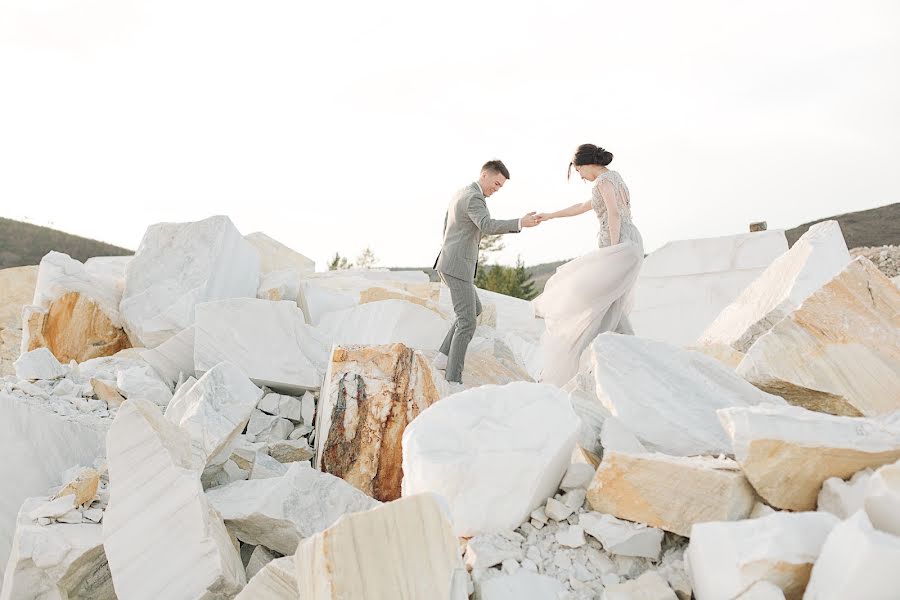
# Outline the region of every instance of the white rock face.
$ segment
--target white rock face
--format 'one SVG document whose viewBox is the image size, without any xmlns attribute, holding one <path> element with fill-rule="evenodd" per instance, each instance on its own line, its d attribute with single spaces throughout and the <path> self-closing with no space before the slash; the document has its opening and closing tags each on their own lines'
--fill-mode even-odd
<svg viewBox="0 0 900 600">
<path fill-rule="evenodd" d="M 194 363 L 198 373 L 207 371 L 219 362 L 228 361 L 239 367 L 256 383 L 280 391 L 294 394 L 317 389 L 321 386 L 328 357 L 328 347 L 324 338 L 313 328 L 305 324 L 303 315 L 294 302 L 283 301 L 277 302 L 248 298 L 240 298 L 197 305 Z"/>
<path fill-rule="evenodd" d="M 731 305 L 727 306 L 701 336 L 699 343 L 703 345 L 724 344 L 744 353 L 763 334 L 770 330 L 775 324 L 799 306 L 812 294 L 840 272 L 852 260 L 837 221 L 827 221 L 813 226 L 798 240 L 790 250 L 777 259 L 755 280 L 740 295 Z"/>
<path fill-rule="evenodd" d="M 615 555 L 643 557 L 658 560 L 660 555 L 663 531 L 645 525 L 619 519 L 611 515 L 594 512 L 579 515 L 579 523 L 586 533 L 600 541 L 606 551 Z"/>
<path fill-rule="evenodd" d="M 245 427 L 262 395 L 262 390 L 252 383 L 242 371 L 233 364 L 223 362 L 210 369 L 192 386 L 169 405 L 166 411 L 166 418 L 178 425 L 190 434 L 195 467 L 201 471 L 218 455 L 232 443 Z"/>
<path fill-rule="evenodd" d="M 260 258 L 255 248 L 243 238 L 227 216 L 215 216 L 201 221 L 190 223 L 159 223 L 148 228 L 134 257 L 126 269 L 126 281 L 120 308 L 130 339 L 147 347 L 157 346 L 194 322 L 194 308 L 199 303 L 228 298 L 255 297 L 260 277 Z"/>
<path fill-rule="evenodd" d="M 346 516 L 330 528 L 301 542 L 294 557 L 299 596 L 305 600 L 330 600 L 337 597 L 377 600 L 391 600 L 397 598 L 400 589 L 403 598 L 410 600 L 464 600 L 466 596 L 466 575 L 459 552 L 459 544 L 437 499 L 429 493 L 400 499 L 371 510 Z"/>
<path fill-rule="evenodd" d="M 782 396 L 791 403 L 807 408 L 844 416 L 878 416 L 900 410 L 900 292 L 867 258 L 861 257 L 853 261 L 753 344 L 737 368 L 737 373 L 758 387 Z"/>
<path fill-rule="evenodd" d="M 730 453 L 731 445 L 716 415 L 716 409 L 738 406 L 749 406 L 765 402 L 784 403 L 781 399 L 758 390 L 715 360 L 699 353 L 682 350 L 671 345 L 637 337 L 607 333 L 597 337 L 587 351 L 591 361 L 598 398 L 617 419 L 636 435 L 647 449 L 677 456 Z"/>
<path fill-rule="evenodd" d="M 116 388 L 126 399 L 139 398 L 149 400 L 161 407 L 167 406 L 173 395 L 168 386 L 147 363 L 135 361 L 130 365 L 126 364 L 115 370 L 116 376 Z"/>
<path fill-rule="evenodd" d="M 297 302 L 304 312 L 309 323 L 317 325 L 325 314 L 354 307 L 361 303 L 363 295 L 372 288 L 382 288 L 390 291 L 416 295 L 420 297 L 431 296 L 430 292 L 423 294 L 423 290 L 431 288 L 426 274 L 420 271 L 396 272 L 369 268 L 368 270 L 355 270 L 333 271 L 313 274 L 300 282 L 300 292 Z"/>
<path fill-rule="evenodd" d="M 423 306 L 402 300 L 385 300 L 360 305 L 352 308 L 330 312 L 321 318 L 318 325 L 319 330 L 336 345 L 381 345 L 399 342 L 413 348 L 424 350 L 437 350 L 451 323 Z"/>
<path fill-rule="evenodd" d="M 747 519 L 757 499 L 752 488 L 734 461 L 707 457 L 675 457 L 659 454 L 631 454 L 611 452 L 605 454 L 586 496 L 593 510 L 631 521 L 642 523 L 688 537 L 694 523 L 712 521 L 727 521 Z"/>
<path fill-rule="evenodd" d="M 260 299 L 275 301 L 288 301 L 297 302 L 300 292 L 301 281 L 304 276 L 303 274 L 293 270 L 283 270 L 269 273 L 264 275 L 261 280 L 256 297 Z"/>
<path fill-rule="evenodd" d="M 680 346 L 692 344 L 723 310 L 779 256 L 789 249 L 783 230 L 768 231 L 702 239 L 684 240 L 669 242 L 645 258 L 635 289 L 635 303 L 629 318 L 637 335 Z"/>
<path fill-rule="evenodd" d="M 483 532 L 514 528 L 527 519 L 530 513 L 554 493 L 567 469 L 578 431 L 579 423 L 564 392 L 549 384 L 513 383 L 503 386 L 485 386 L 468 390 L 441 400 L 419 415 L 407 428 L 403 437 L 403 496 L 430 491 L 443 496 L 448 502 L 455 532 L 461 536 Z"/>
<path fill-rule="evenodd" d="M 863 506 L 866 495 L 866 488 L 873 474 L 872 469 L 865 469 L 856 473 L 847 481 L 837 477 L 828 478 L 823 484 L 817 500 L 817 510 L 831 513 L 843 520 L 848 518 Z"/>
<path fill-rule="evenodd" d="M 123 404 L 107 437 L 107 458 L 109 466 L 110 502 L 103 520 L 104 544 L 117 594 L 124 598 L 231 598 L 246 584 L 244 567 L 221 518 L 204 496 L 199 476 L 193 467 L 190 435 L 165 419 L 157 407 L 143 399 L 132 399 Z"/>
<path fill-rule="evenodd" d="M 105 437 L 110 421 L 86 414 L 76 414 L 66 417 L 53 413 L 40 400 L 31 401 L 0 390 L 0 439 L 8 450 L 8 460 L 0 461 L 0 481 L 6 482 L 0 495 L 0 570 L 6 566 L 15 530 L 18 511 L 27 497 L 45 495 L 49 488 L 62 484 L 58 474 L 75 464 L 93 464 L 95 460 L 105 454 Z"/>
<path fill-rule="evenodd" d="M 630 453 L 643 453 L 648 452 L 647 448 L 620 420 L 615 417 L 608 417 L 603 423 L 600 436 L 601 444 L 604 451 L 612 451 Z"/>
<path fill-rule="evenodd" d="M 116 598 L 103 546 L 102 526 L 94 524 L 53 524 L 40 526 L 28 514 L 47 501 L 46 497 L 27 498 L 21 509 L 10 558 L 4 577 L 0 599 L 9 600 L 40 598 L 88 598 L 102 600 L 112 600 Z"/>
<path fill-rule="evenodd" d="M 698 600 L 712 600 L 735 597 L 758 581 L 765 580 L 775 584 L 790 598 L 801 598 L 808 581 L 810 570 L 818 558 L 827 537 L 840 521 L 832 514 L 820 512 L 792 513 L 783 512 L 757 519 L 732 522 L 712 522 L 696 524 L 691 531 L 691 542 L 686 553 L 694 592 Z"/>
<path fill-rule="evenodd" d="M 288 420 L 280 417 L 267 414 L 259 410 L 254 410 L 251 415 L 247 429 L 247 433 L 254 441 L 272 443 L 286 440 L 294 428 L 293 424 Z"/>
<path fill-rule="evenodd" d="M 750 482 L 762 498 L 773 507 L 797 511 L 814 510 L 822 484 L 831 477 L 847 478 L 866 467 L 874 468 L 900 459 L 900 426 L 876 419 L 839 417 L 791 406 L 773 406 L 721 409 L 719 415 L 733 442 L 734 455 Z"/>
<path fill-rule="evenodd" d="M 804 596 L 804 600 L 835 600 L 853 598 L 872 600 L 892 600 L 900 587 L 900 571 L 897 567 L 900 562 L 900 538 L 874 529 L 864 511 L 859 511 L 849 519 L 837 525 L 828 537 L 814 567 Z"/>
<path fill-rule="evenodd" d="M 467 568 L 472 569 L 484 569 L 498 565 L 509 559 L 520 561 L 525 557 L 522 547 L 525 538 L 516 532 L 508 531 L 499 531 L 499 532 L 477 535 L 469 539 L 467 543 L 464 557 Z"/>
<path fill-rule="evenodd" d="M 248 583 L 240 593 L 236 596 L 236 600 L 297 600 L 298 595 L 296 578 L 294 572 L 294 556 L 288 556 L 276 559 L 266 564 Z"/>
<path fill-rule="evenodd" d="M 260 270 L 263 275 L 276 271 L 293 270 L 302 273 L 311 273 L 315 271 L 315 262 L 272 238 L 261 232 L 256 232 L 243 236 L 245 240 L 255 247 L 260 257 Z"/>
<path fill-rule="evenodd" d="M 246 572 L 248 581 L 260 571 L 270 562 L 279 556 L 262 545 L 255 546 L 247 563 Z"/>
<path fill-rule="evenodd" d="M 258 452 L 255 458 L 250 475 L 250 479 L 263 479 L 275 477 L 280 477 L 287 472 L 288 466 L 280 462 L 263 452 Z"/>
<path fill-rule="evenodd" d="M 874 527 L 879 530 L 900 537 L 900 462 L 880 467 L 869 480 L 865 490 L 864 507 Z"/>
<path fill-rule="evenodd" d="M 155 348 L 142 350 L 140 354 L 145 361 L 152 366 L 159 376 L 171 386 L 175 385 L 182 376 L 191 376 L 195 373 L 194 356 L 194 346 L 195 326 L 190 326 L 170 338 Z"/>
<path fill-rule="evenodd" d="M 344 515 L 370 509 L 381 504 L 337 477 L 313 469 L 306 465 L 294 463 L 282 477 L 241 481 L 207 491 L 207 498 L 225 520 L 227 527 L 244 543 L 262 545 L 285 555 L 293 554 L 300 540 L 309 537 L 330 527 Z"/>
<path fill-rule="evenodd" d="M 124 266 L 128 262 L 123 260 L 131 257 L 107 257 L 90 259 L 83 264 L 63 253 L 51 251 L 41 259 L 32 305 L 47 309 L 53 301 L 70 292 L 76 292 L 96 302 L 104 312 L 116 326 L 122 326 L 119 308 L 123 290 L 121 278 L 124 273 Z"/>
<path fill-rule="evenodd" d="M 510 575 L 505 575 L 492 578 L 476 586 L 478 593 L 477 597 L 483 600 L 549 600 L 557 598 L 566 591 L 565 586 L 556 579 L 528 571 L 523 568 Z"/>
<path fill-rule="evenodd" d="M 23 380 L 48 380 L 57 379 L 65 376 L 68 370 L 59 362 L 49 349 L 45 348 L 39 348 L 28 352 L 23 353 L 15 362 L 15 369 L 16 377 Z"/>
</svg>

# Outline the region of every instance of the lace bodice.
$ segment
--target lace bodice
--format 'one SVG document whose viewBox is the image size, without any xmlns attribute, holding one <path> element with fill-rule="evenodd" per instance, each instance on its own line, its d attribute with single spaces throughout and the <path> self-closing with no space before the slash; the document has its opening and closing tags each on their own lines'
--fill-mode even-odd
<svg viewBox="0 0 900 600">
<path fill-rule="evenodd" d="M 619 172 L 610 170 L 603 173 L 598 177 L 592 190 L 591 203 L 599 221 L 598 242 L 599 246 L 603 247 L 611 245 L 609 226 L 609 216 L 606 205 L 600 191 L 600 187 L 604 181 L 608 181 L 615 193 L 615 199 L 621 220 L 620 233 L 620 241 L 630 238 L 629 231 L 634 229 L 631 212 L 629 191 Z"/>
</svg>

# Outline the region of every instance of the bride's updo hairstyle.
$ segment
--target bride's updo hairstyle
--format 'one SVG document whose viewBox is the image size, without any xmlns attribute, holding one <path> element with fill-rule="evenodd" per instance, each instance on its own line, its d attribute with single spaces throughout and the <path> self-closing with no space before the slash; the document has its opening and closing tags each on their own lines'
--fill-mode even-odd
<svg viewBox="0 0 900 600">
<path fill-rule="evenodd" d="M 577 149 L 568 169 L 567 180 L 570 176 L 571 172 L 573 166 L 579 166 L 596 164 L 603 166 L 609 165 L 613 159 L 613 154 L 601 147 L 591 144 L 582 144 Z"/>
</svg>

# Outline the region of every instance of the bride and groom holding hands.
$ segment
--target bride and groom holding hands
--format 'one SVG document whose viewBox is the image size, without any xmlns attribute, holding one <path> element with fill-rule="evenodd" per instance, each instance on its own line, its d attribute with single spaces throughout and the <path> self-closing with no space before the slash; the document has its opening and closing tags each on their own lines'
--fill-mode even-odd
<svg viewBox="0 0 900 600">
<path fill-rule="evenodd" d="M 536 315 L 544 318 L 546 326 L 541 342 L 545 363 L 540 380 L 562 386 L 577 372 L 581 353 L 598 334 L 605 332 L 633 333 L 627 317 L 631 303 L 631 294 L 644 257 L 642 237 L 632 221 L 628 188 L 619 173 L 608 168 L 614 155 L 594 144 L 582 144 L 576 151 L 569 165 L 569 176 L 573 168 L 583 180 L 594 183 L 590 199 L 551 213 L 529 213 L 518 219 L 498 220 L 491 218 L 485 199 L 498 191 L 510 177 L 508 169 L 498 159 L 484 163 L 477 181 L 456 192 L 446 212 L 442 247 L 434 267 L 449 290 L 456 317 L 441 345 L 434 363 L 438 369 L 444 370 L 447 381 L 461 384 L 466 350 L 473 336 L 481 306 L 474 283 L 480 240 L 483 235 L 515 233 L 553 219 L 571 217 L 593 211 L 599 223 L 597 249 L 561 266 L 548 281 L 542 294 L 532 302 Z"/>
</svg>

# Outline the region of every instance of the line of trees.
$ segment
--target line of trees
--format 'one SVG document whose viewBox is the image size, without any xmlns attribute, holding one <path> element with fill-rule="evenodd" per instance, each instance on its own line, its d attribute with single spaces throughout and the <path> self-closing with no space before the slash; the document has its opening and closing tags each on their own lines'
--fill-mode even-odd
<svg viewBox="0 0 900 600">
<path fill-rule="evenodd" d="M 478 268 L 475 280 L 475 284 L 478 288 L 528 300 L 535 298 L 538 294 L 535 285 L 527 271 L 521 257 L 517 258 L 515 267 L 509 267 L 497 264 L 489 265 L 487 261 L 488 257 L 504 249 L 503 243 L 500 235 L 483 236 L 480 242 Z M 339 253 L 336 253 L 328 264 L 328 270 L 340 270 L 354 268 L 372 268 L 379 262 L 368 245 L 353 263 Z"/>
</svg>

